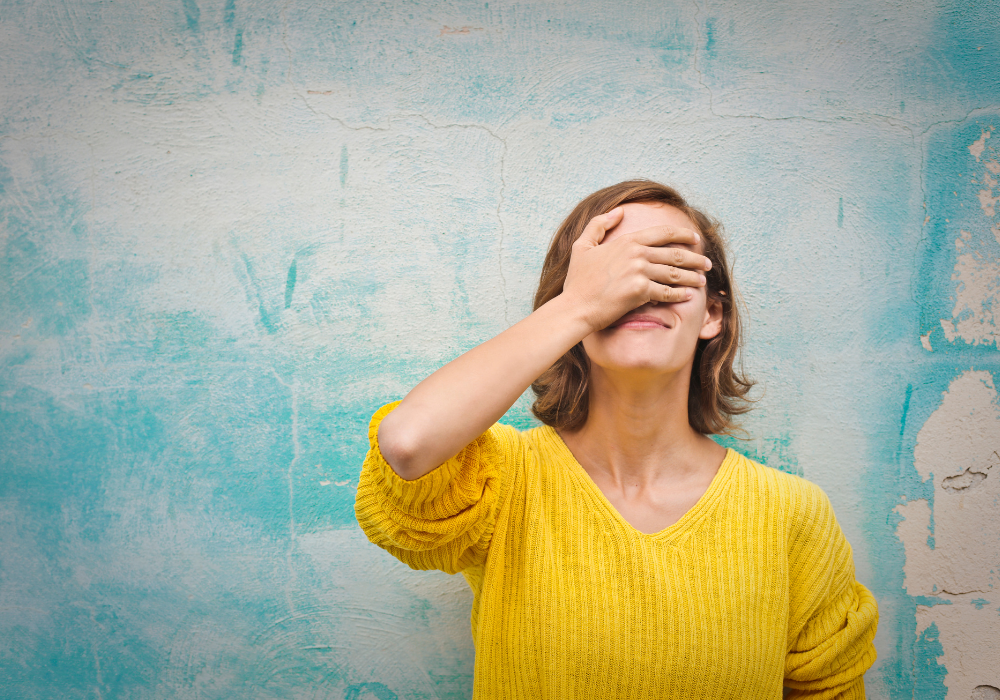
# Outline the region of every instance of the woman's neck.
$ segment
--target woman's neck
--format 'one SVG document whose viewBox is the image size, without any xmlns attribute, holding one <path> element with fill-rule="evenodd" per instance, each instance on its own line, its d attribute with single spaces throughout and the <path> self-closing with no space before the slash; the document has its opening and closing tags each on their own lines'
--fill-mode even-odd
<svg viewBox="0 0 1000 700">
<path fill-rule="evenodd" d="M 589 410 L 587 422 L 579 430 L 563 435 L 564 440 L 585 469 L 593 475 L 597 470 L 614 484 L 642 489 L 662 482 L 704 477 L 706 470 L 715 470 L 725 450 L 690 426 L 688 415 L 688 395 L 690 384 L 690 366 L 666 375 L 613 375 L 598 367 L 592 366 L 589 387 Z"/>
</svg>

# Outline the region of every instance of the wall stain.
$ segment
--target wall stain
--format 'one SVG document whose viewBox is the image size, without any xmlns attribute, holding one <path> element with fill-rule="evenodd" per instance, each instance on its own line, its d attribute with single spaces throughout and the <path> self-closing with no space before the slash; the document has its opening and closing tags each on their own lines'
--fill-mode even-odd
<svg viewBox="0 0 1000 700">
<path fill-rule="evenodd" d="M 232 64 L 235 66 L 240 64 L 243 47 L 243 30 L 241 29 L 236 32 L 233 51 L 232 52 Z"/>
<path fill-rule="evenodd" d="M 914 677 L 913 681 L 914 697 L 923 700 L 944 700 L 947 694 L 947 688 L 943 680 L 948 673 L 944 666 L 938 663 L 938 658 L 944 655 L 944 651 L 939 639 L 939 633 L 936 623 L 932 623 L 922 631 L 914 648 Z"/>
<path fill-rule="evenodd" d="M 929 607 L 933 607 L 937 605 L 952 605 L 953 603 L 951 600 L 929 596 L 918 595 L 913 597 L 914 601 L 918 606 Z"/>
<path fill-rule="evenodd" d="M 200 18 L 200 10 L 196 0 L 182 0 L 188 29 L 192 31 L 198 31 Z"/>
<path fill-rule="evenodd" d="M 715 46 L 716 18 L 712 17 L 706 19 L 705 24 L 705 30 L 706 38 L 705 49 L 706 53 L 711 54 L 714 52 Z"/>
<path fill-rule="evenodd" d="M 296 260 L 294 259 L 289 267 L 286 280 L 284 302 L 284 308 L 287 309 L 291 307 L 297 276 L 297 269 Z"/>
<path fill-rule="evenodd" d="M 397 700 L 398 696 L 385 685 L 377 682 L 367 682 L 349 686 L 345 691 L 344 700 L 363 700 L 369 697 L 373 697 L 379 700 Z"/>
<path fill-rule="evenodd" d="M 440 29 L 439 36 L 452 35 L 469 35 L 473 32 L 480 32 L 485 31 L 483 27 L 466 26 L 456 27 L 450 27 L 446 25 Z"/>
<path fill-rule="evenodd" d="M 243 263 L 248 280 L 257 304 L 257 308 L 260 322 L 268 334 L 274 335 L 277 331 L 277 328 L 273 321 L 266 307 L 262 288 L 255 275 L 253 265 L 250 259 L 246 254 L 241 252 L 240 256 Z"/>
</svg>

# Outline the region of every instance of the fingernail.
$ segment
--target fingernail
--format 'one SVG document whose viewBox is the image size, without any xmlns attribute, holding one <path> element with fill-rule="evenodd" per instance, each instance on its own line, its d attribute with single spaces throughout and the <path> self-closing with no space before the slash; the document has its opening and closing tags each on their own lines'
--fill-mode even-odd
<svg viewBox="0 0 1000 700">
<path fill-rule="evenodd" d="M 710 259 L 706 259 L 706 270 L 711 270 L 712 268 L 712 262 Z"/>
<path fill-rule="evenodd" d="M 695 240 L 698 241 L 702 240 L 700 234 L 696 231 L 694 231 Z"/>
<path fill-rule="evenodd" d="M 699 275 L 700 280 L 702 285 L 706 284 L 706 277 L 703 275 Z"/>
<path fill-rule="evenodd" d="M 689 288 L 685 290 L 686 295 L 686 299 L 691 299 L 693 295 L 693 291 Z"/>
<path fill-rule="evenodd" d="M 613 209 L 609 212 L 609 215 L 617 215 L 622 211 L 622 207 L 618 206 Z"/>
</svg>

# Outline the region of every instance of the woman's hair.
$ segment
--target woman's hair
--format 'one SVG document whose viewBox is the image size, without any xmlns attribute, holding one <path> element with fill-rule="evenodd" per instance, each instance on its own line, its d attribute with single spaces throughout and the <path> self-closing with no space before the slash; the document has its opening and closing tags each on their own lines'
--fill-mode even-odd
<svg viewBox="0 0 1000 700">
<path fill-rule="evenodd" d="M 741 347 L 741 326 L 736 290 L 726 258 L 721 224 L 688 204 L 673 188 L 647 180 L 630 180 L 601 189 L 582 200 L 562 223 L 553 238 L 544 262 L 534 304 L 535 310 L 562 292 L 568 269 L 573 245 L 591 219 L 625 203 L 660 203 L 672 206 L 686 214 L 697 227 L 702 239 L 703 254 L 711 260 L 712 268 L 706 274 L 707 300 L 719 302 L 722 308 L 722 329 L 713 339 L 699 339 L 693 364 L 688 401 L 689 422 L 696 431 L 705 434 L 727 434 L 737 430 L 732 418 L 749 410 L 748 394 L 754 383 L 740 368 L 733 368 Z M 581 341 L 558 360 L 531 385 L 537 398 L 532 407 L 533 414 L 542 422 L 553 427 L 572 431 L 581 427 L 587 419 L 589 406 L 589 361 Z"/>
</svg>

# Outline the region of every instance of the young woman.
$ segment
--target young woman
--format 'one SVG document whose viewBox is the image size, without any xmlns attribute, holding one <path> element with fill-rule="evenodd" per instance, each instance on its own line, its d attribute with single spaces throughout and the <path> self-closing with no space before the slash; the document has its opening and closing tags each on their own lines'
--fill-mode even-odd
<svg viewBox="0 0 1000 700">
<path fill-rule="evenodd" d="M 369 539 L 414 568 L 462 572 L 474 592 L 472 626 L 476 649 L 474 698 L 639 699 L 737 698 L 744 700 L 789 697 L 864 699 L 863 673 L 873 664 L 877 606 L 870 592 L 855 580 L 852 554 L 823 491 L 805 480 L 757 464 L 706 437 L 729 431 L 751 385 L 732 365 L 739 350 L 740 320 L 718 226 L 668 187 L 647 181 L 628 181 L 593 193 L 576 207 L 556 233 L 545 261 L 532 315 L 433 373 L 400 401 L 376 411 L 369 430 L 370 446 L 358 488 L 356 514 Z M 538 396 L 533 409 L 543 426 L 522 432 L 496 422 L 530 385 Z"/>
</svg>

